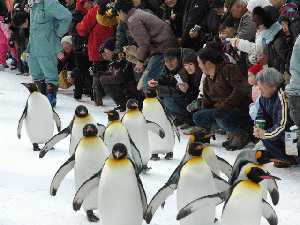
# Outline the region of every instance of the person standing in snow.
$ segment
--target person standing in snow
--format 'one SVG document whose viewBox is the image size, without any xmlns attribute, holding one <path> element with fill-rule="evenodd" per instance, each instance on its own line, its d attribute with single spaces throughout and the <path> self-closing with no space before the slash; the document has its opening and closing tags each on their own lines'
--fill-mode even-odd
<svg viewBox="0 0 300 225">
<path fill-rule="evenodd" d="M 6 58 L 9 48 L 8 42 L 10 34 L 8 25 L 4 23 L 4 18 L 1 14 L 0 17 L 0 71 L 3 71 L 5 67 L 6 63 Z"/>
<path fill-rule="evenodd" d="M 56 0 L 29 0 L 28 3 L 31 8 L 30 13 L 30 31 L 28 47 L 29 58 L 28 61 L 30 73 L 33 80 L 37 85 L 40 91 L 47 96 L 52 106 L 56 107 L 56 96 L 58 88 L 57 54 L 60 50 L 60 40 L 67 32 L 72 18 L 71 13 Z M 29 22 L 27 18 L 20 27 L 24 28 L 29 26 Z"/>
</svg>

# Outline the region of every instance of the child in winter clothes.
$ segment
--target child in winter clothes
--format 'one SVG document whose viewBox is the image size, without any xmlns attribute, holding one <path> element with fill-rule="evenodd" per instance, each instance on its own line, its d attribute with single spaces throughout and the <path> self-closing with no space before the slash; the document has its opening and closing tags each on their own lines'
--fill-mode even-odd
<svg viewBox="0 0 300 225">
<path fill-rule="evenodd" d="M 4 23 L 4 17 L 2 16 L 0 16 L 0 71 L 3 71 L 6 64 L 6 58 L 9 48 L 8 42 L 10 34 L 8 25 Z"/>
<path fill-rule="evenodd" d="M 252 120 L 255 120 L 259 109 L 259 98 L 261 94 L 259 89 L 257 85 L 256 76 L 262 69 L 263 71 L 263 66 L 259 64 L 258 64 L 251 66 L 248 70 L 248 82 L 252 87 L 252 101 L 253 101 L 249 106 L 249 114 Z"/>
</svg>

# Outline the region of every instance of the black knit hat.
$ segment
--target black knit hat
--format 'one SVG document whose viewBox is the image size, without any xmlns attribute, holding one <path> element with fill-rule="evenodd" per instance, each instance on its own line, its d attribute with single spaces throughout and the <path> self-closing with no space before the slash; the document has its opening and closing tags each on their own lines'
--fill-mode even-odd
<svg viewBox="0 0 300 225">
<path fill-rule="evenodd" d="M 103 47 L 105 49 L 109 49 L 107 50 L 114 51 L 115 49 L 115 44 L 116 40 L 114 38 L 110 38 L 108 39 L 104 42 Z"/>
</svg>

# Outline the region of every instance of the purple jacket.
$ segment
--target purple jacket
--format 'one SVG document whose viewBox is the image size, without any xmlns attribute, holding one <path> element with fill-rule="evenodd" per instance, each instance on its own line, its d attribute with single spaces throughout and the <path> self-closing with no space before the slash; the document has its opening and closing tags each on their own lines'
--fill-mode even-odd
<svg viewBox="0 0 300 225">
<path fill-rule="evenodd" d="M 155 54 L 159 54 L 169 48 L 176 47 L 176 42 L 175 37 L 171 28 L 170 25 L 165 22 L 156 16 L 140 9 L 131 9 L 128 14 L 128 18 L 127 22 L 128 28 L 130 35 L 138 45 L 137 58 L 142 61 L 145 61 L 147 57 Z"/>
</svg>

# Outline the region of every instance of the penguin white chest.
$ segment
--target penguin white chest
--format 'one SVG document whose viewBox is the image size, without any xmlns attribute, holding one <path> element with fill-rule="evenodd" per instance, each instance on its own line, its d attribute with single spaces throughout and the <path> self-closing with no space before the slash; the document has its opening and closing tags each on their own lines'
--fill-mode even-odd
<svg viewBox="0 0 300 225">
<path fill-rule="evenodd" d="M 29 137 L 32 143 L 41 144 L 47 142 L 53 136 L 54 128 L 53 111 L 51 106 L 46 96 L 43 95 L 37 92 L 33 92 L 30 96 L 27 103 L 27 114 L 25 120 L 26 130 Z"/>
<path fill-rule="evenodd" d="M 78 143 L 83 136 L 83 129 L 86 124 L 96 124 L 95 120 L 90 116 L 88 116 L 84 118 L 80 118 L 76 117 L 73 124 L 71 136 L 69 151 L 70 155 L 72 155 L 75 151 L 75 149 Z"/>
<path fill-rule="evenodd" d="M 122 122 L 128 131 L 129 134 L 131 138 L 137 147 L 140 151 L 143 164 L 143 165 L 147 165 L 147 164 L 150 159 L 150 149 L 148 131 L 146 122 L 141 112 L 128 112 L 124 117 L 122 121 Z"/>
<path fill-rule="evenodd" d="M 101 217 L 103 225 L 141 225 L 143 220 L 143 212 L 141 198 L 138 186 L 136 177 L 135 172 L 131 163 L 129 160 L 119 160 L 117 161 L 109 159 L 106 162 L 102 172 L 101 178 L 99 184 L 99 190 L 98 194 L 99 210 Z"/>
<path fill-rule="evenodd" d="M 199 157 L 191 159 L 182 169 L 180 173 L 180 179 L 178 184 L 177 195 L 177 205 L 178 209 L 180 209 L 192 201 L 200 197 L 208 195 L 215 193 L 215 188 L 211 171 L 209 167 L 203 159 Z M 213 224 L 215 217 L 215 205 L 209 205 L 204 208 L 181 220 L 180 223 L 182 225 L 192 225 L 196 224 L 211 225 Z"/>
<path fill-rule="evenodd" d="M 165 138 L 161 138 L 156 134 L 153 133 L 149 131 L 149 135 L 150 147 L 152 153 L 165 153 L 172 152 L 175 144 L 175 135 L 172 127 L 170 122 L 167 117 L 160 103 L 157 99 L 145 99 L 143 103 L 143 114 L 147 120 L 152 121 L 156 123 L 161 126 L 165 133 Z"/>
<path fill-rule="evenodd" d="M 236 186 L 231 195 L 223 211 L 222 218 L 222 225 L 259 225 L 261 220 L 262 212 L 262 190 L 261 186 L 253 183 L 249 181 L 242 181 Z"/>
<path fill-rule="evenodd" d="M 127 130 L 121 122 L 112 122 L 107 128 L 105 131 L 104 140 L 104 141 L 110 152 L 111 152 L 113 147 L 115 144 L 120 143 L 124 144 L 127 148 L 129 156 L 130 154 L 131 156 L 131 150 L 130 152 L 131 147 L 129 138 Z"/>
<path fill-rule="evenodd" d="M 102 168 L 105 161 L 108 156 L 108 151 L 106 147 L 101 139 L 97 137 L 92 137 L 90 138 L 83 138 L 80 142 L 77 148 L 75 155 L 75 165 L 74 169 L 75 173 L 75 182 L 76 190 L 88 179 L 96 173 Z M 83 208 L 87 210 L 92 209 L 97 209 L 97 189 L 96 189 L 91 191 L 91 192 L 85 199 L 83 203 Z"/>
</svg>

